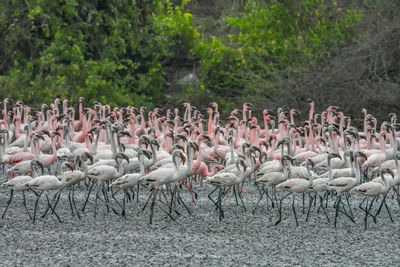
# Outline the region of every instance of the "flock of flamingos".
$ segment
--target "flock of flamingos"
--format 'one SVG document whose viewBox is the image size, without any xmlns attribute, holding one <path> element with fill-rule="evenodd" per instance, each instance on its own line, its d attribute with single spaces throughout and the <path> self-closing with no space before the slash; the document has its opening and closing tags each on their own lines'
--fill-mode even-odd
<svg viewBox="0 0 400 267">
<path fill-rule="evenodd" d="M 0 160 L 7 177 L 2 186 L 10 188 L 9 197 L 2 193 L 1 200 L 7 202 L 2 216 L 3 220 L 16 193 L 20 194 L 27 216 L 35 222 L 40 205 L 46 204 L 42 218 L 49 214 L 54 215 L 62 222 L 56 210 L 61 194 L 67 192 L 72 215 L 79 217 L 85 212 L 87 202 L 94 202 L 94 217 L 98 212 L 97 205 L 105 205 L 103 209 L 125 217 L 128 205 L 139 201 L 139 194 L 146 194 L 147 201 L 138 206 L 139 214 L 148 209 L 151 224 L 155 210 L 165 213 L 171 220 L 177 220 L 182 211 L 190 213 L 199 196 L 196 190 L 205 185 L 209 192 L 208 197 L 215 207 L 215 213 L 222 221 L 225 211 L 223 203 L 230 201 L 246 209 L 246 187 L 257 187 L 259 193 L 257 203 L 252 212 L 256 213 L 259 206 L 272 207 L 278 225 L 282 219 L 282 209 L 292 209 L 294 220 L 298 226 L 295 201 L 296 194 L 303 205 L 303 213 L 307 222 L 311 213 L 319 213 L 336 227 L 339 216 L 356 223 L 353 212 L 357 207 L 363 211 L 365 229 L 369 219 L 376 223 L 379 214 L 385 211 L 393 222 L 387 201 L 396 201 L 400 207 L 399 190 L 400 183 L 398 141 L 400 134 L 394 113 L 389 114 L 388 119 L 379 125 L 376 119 L 363 108 L 363 129 L 357 129 L 351 125 L 351 118 L 345 116 L 339 107 L 331 106 L 320 113 L 314 112 L 314 101 L 308 100 L 310 107 L 308 119 L 300 126 L 294 121 L 299 111 L 278 109 L 277 114 L 267 109 L 263 110 L 263 124 L 259 124 L 257 118 L 252 115 L 252 104 L 245 103 L 241 110 L 235 108 L 227 118 L 220 118 L 217 102 L 211 103 L 205 115 L 188 102 L 173 110 L 166 110 L 129 107 L 114 108 L 95 101 L 93 108 L 85 107 L 83 97 L 79 103 L 79 110 L 75 110 L 67 100 L 62 101 L 58 98 L 50 105 L 43 104 L 39 112 L 19 101 L 15 103 L 7 98 L 2 101 L 3 105 L 0 123 Z M 85 201 L 77 204 L 75 200 L 75 191 L 78 187 L 87 193 Z M 362 202 L 356 207 L 348 201 L 355 194 L 362 195 Z M 27 203 L 25 194 L 33 194 L 37 197 L 35 203 Z M 180 197 L 183 193 L 191 195 L 192 204 Z M 288 197 L 292 198 L 291 202 L 283 202 Z M 42 195 L 46 200 L 40 202 Z"/>
</svg>

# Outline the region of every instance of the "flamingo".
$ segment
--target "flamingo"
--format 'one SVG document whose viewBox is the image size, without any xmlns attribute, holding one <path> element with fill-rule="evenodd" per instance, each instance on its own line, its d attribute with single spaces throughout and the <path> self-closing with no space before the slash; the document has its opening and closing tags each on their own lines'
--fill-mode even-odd
<svg viewBox="0 0 400 267">
<path fill-rule="evenodd" d="M 285 191 L 290 192 L 287 195 L 280 200 L 279 209 L 279 218 L 276 222 L 275 225 L 279 224 L 281 221 L 282 215 L 281 217 L 282 202 L 287 196 L 292 195 L 292 206 L 294 217 L 295 217 L 296 225 L 297 226 L 299 225 L 298 222 L 295 209 L 295 194 L 299 193 L 303 193 L 312 186 L 313 178 L 314 177 L 309 175 L 305 178 L 307 179 L 299 178 L 292 178 L 286 181 L 281 183 L 276 186 L 276 189 L 281 189 Z M 309 160 L 307 163 L 307 167 L 313 163 Z"/>
<path fill-rule="evenodd" d="M 4 219 L 7 211 L 13 199 L 14 194 L 17 193 L 22 193 L 23 199 L 23 204 L 31 220 L 33 218 L 32 217 L 26 205 L 26 200 L 25 193 L 29 188 L 29 183 L 33 180 L 32 176 L 24 175 L 19 175 L 21 176 L 17 176 L 3 184 L 3 186 L 6 186 L 11 189 L 10 196 L 9 200 L 7 201 L 7 205 L 2 215 L 2 219 Z M 33 170 L 36 166 L 40 166 L 43 172 L 43 167 L 40 162 L 36 160 L 32 160 L 31 162 L 30 160 L 30 165 L 32 173 L 35 171 Z"/>
<path fill-rule="evenodd" d="M 367 218 L 370 214 L 376 222 L 376 217 L 379 213 L 383 205 L 385 206 L 392 222 L 393 222 L 389 209 L 386 203 L 386 196 L 388 191 L 390 187 L 387 178 L 383 175 L 388 172 L 393 178 L 394 174 L 392 170 L 386 168 L 381 170 L 381 178 L 384 183 L 373 181 L 364 183 L 356 187 L 355 190 L 366 197 L 364 199 L 359 206 L 359 207 L 365 211 L 364 224 L 365 222 L 365 229 L 367 229 Z M 374 201 L 378 195 L 383 195 L 383 199 L 381 204 L 375 216 L 371 215 L 370 212 Z M 365 209 L 361 208 L 363 203 L 368 197 L 374 197 L 368 208 L 368 199 L 366 202 Z"/>
<path fill-rule="evenodd" d="M 349 156 L 354 158 L 351 159 L 353 166 L 355 170 L 356 177 L 340 177 L 334 179 L 328 183 L 329 191 L 333 191 L 337 193 L 337 197 L 334 206 L 335 210 L 336 208 L 335 220 L 334 224 L 336 228 L 338 213 L 340 211 L 346 215 L 353 223 L 355 223 L 353 217 L 346 213 L 340 210 L 340 204 L 344 205 L 341 200 L 342 194 L 350 191 L 353 187 L 357 186 L 360 180 L 360 176 L 359 169 L 357 162 L 357 157 L 364 157 L 365 159 L 365 154 L 361 153 L 358 151 L 353 154 Z M 346 198 L 349 207 L 350 213 L 352 213 L 348 198 Z"/>
<path fill-rule="evenodd" d="M 160 188 L 165 185 L 172 183 L 176 180 L 176 176 L 180 170 L 178 164 L 176 160 L 177 157 L 180 157 L 183 162 L 185 162 L 186 158 L 181 150 L 175 150 L 172 155 L 172 159 L 174 164 L 174 168 L 160 168 L 153 171 L 141 177 L 140 181 L 145 184 L 147 183 L 153 186 L 153 190 L 151 195 L 150 195 L 149 199 L 152 197 L 150 212 L 150 224 L 152 224 L 152 220 L 154 211 L 156 197 Z M 172 219 L 172 216 L 167 212 L 160 207 L 159 208 L 168 214 Z"/>
<path fill-rule="evenodd" d="M 285 162 L 289 160 L 293 160 L 290 156 L 286 155 L 283 155 L 280 161 L 281 167 L 279 168 L 283 169 L 283 172 L 279 171 L 281 170 L 275 171 L 266 171 L 265 173 L 261 170 L 259 173 L 260 177 L 256 179 L 255 183 L 257 184 L 261 184 L 263 188 L 262 192 L 255 208 L 253 211 L 253 215 L 254 214 L 262 198 L 264 193 L 267 194 L 267 199 L 268 197 L 268 187 L 271 187 L 273 196 L 277 203 L 277 199 L 275 187 L 279 184 L 287 180 L 289 176 L 289 169 Z M 275 205 L 273 204 L 273 199 L 272 201 L 272 205 Z"/>
<path fill-rule="evenodd" d="M 25 184 L 31 189 L 39 190 L 40 192 L 38 195 L 36 200 L 34 209 L 33 222 L 35 222 L 38 203 L 40 198 L 43 193 L 45 193 L 47 201 L 48 206 L 52 211 L 52 213 L 56 216 L 60 223 L 62 221 L 61 220 L 55 210 L 55 206 L 53 207 L 50 202 L 48 195 L 48 191 L 53 190 L 61 189 L 66 183 L 65 179 L 61 179 L 61 181 L 60 182 L 59 178 L 53 175 L 45 175 L 37 176 L 36 171 L 34 168 L 33 171 L 35 174 L 36 178 L 32 179 L 29 183 Z M 41 161 L 38 161 L 38 164 L 43 166 L 43 164 L 39 163 Z"/>
<path fill-rule="evenodd" d="M 224 213 L 222 207 L 222 202 L 223 196 L 228 193 L 225 191 L 226 187 L 231 187 L 240 184 L 244 180 L 246 176 L 245 177 L 246 166 L 243 159 L 238 159 L 235 165 L 237 169 L 238 174 L 230 172 L 231 173 L 219 173 L 213 176 L 208 178 L 205 182 L 212 184 L 216 187 L 208 196 L 208 197 L 214 204 L 219 210 L 219 220 L 221 221 L 224 216 Z M 211 196 L 218 188 L 220 189 L 217 201 L 214 201 Z M 242 164 L 243 170 L 240 167 Z"/>
<path fill-rule="evenodd" d="M 149 151 L 144 149 L 140 149 L 138 153 L 139 164 L 140 172 L 138 173 L 130 174 L 126 174 L 122 176 L 113 182 L 110 186 L 110 187 L 114 185 L 117 186 L 125 191 L 124 199 L 123 200 L 123 204 L 124 204 L 122 208 L 123 210 L 121 214 L 123 216 L 125 216 L 125 199 L 128 194 L 127 189 L 137 185 L 139 190 L 139 185 L 140 180 L 145 174 L 144 160 L 144 156 L 145 156 L 149 159 L 151 157 L 152 153 Z M 140 192 L 138 191 L 137 190 L 137 194 Z M 116 194 L 113 194 L 113 198 L 114 196 Z M 137 196 L 137 200 L 139 196 L 137 195 Z"/>
<path fill-rule="evenodd" d="M 105 200 L 101 199 L 99 195 L 101 189 L 103 188 L 104 182 L 119 178 L 124 174 L 124 170 L 119 160 L 120 159 L 125 159 L 129 164 L 129 158 L 123 153 L 120 152 L 115 155 L 115 159 L 118 169 L 111 166 L 105 165 L 97 166 L 93 168 L 88 171 L 88 177 L 95 180 L 98 186 L 95 203 L 94 217 L 96 217 L 97 211 L 97 203 L 98 199 L 105 203 L 107 207 L 111 207 L 112 210 L 117 214 L 116 210 L 107 202 L 106 192 L 103 192 L 105 196 Z M 84 210 L 87 201 L 86 201 L 83 208 Z M 87 197 L 89 197 L 90 189 Z"/>
</svg>

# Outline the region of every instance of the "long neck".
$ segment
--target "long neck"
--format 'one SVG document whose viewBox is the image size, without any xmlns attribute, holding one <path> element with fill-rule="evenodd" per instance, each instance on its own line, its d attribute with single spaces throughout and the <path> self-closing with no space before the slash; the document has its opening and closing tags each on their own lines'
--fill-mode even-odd
<svg viewBox="0 0 400 267">
<path fill-rule="evenodd" d="M 333 139 L 332 131 L 329 131 L 329 140 L 330 148 L 330 152 L 334 152 L 336 151 L 336 147 L 335 143 Z"/>
<path fill-rule="evenodd" d="M 311 146 L 311 151 L 317 152 L 316 151 L 314 139 L 314 131 L 313 127 L 310 127 L 309 132 L 309 143 Z"/>
<path fill-rule="evenodd" d="M 197 171 L 201 165 L 202 159 L 202 152 L 200 149 L 197 153 L 197 157 L 196 161 L 193 162 L 193 170 L 196 170 Z"/>
<path fill-rule="evenodd" d="M 120 162 L 117 160 L 117 164 L 118 168 L 117 177 L 115 178 L 117 178 L 123 175 L 124 173 L 124 169 Z"/>
<path fill-rule="evenodd" d="M 52 158 L 51 156 L 52 161 L 55 161 L 57 157 L 56 142 L 56 137 L 52 137 L 51 139 L 52 147 Z"/>
<path fill-rule="evenodd" d="M 191 147 L 187 146 L 187 157 L 188 159 L 186 171 L 187 173 L 191 173 L 193 166 L 193 162 L 192 151 Z"/>
<path fill-rule="evenodd" d="M 86 163 L 83 162 L 83 167 L 84 171 L 83 174 L 83 178 L 89 177 L 88 176 L 88 168 L 86 164 Z"/>
<path fill-rule="evenodd" d="M 395 127 L 392 127 L 392 135 L 393 147 L 392 149 L 393 153 L 393 157 L 395 157 L 395 153 L 397 152 L 397 140 L 396 136 Z"/>
<path fill-rule="evenodd" d="M 30 141 L 31 151 L 32 154 L 35 154 L 35 151 L 33 143 L 34 143 L 33 137 L 30 137 Z"/>
<path fill-rule="evenodd" d="M 328 161 L 328 167 L 329 177 L 329 181 L 333 180 L 332 168 L 331 163 L 331 158 L 328 158 L 327 163 Z"/>
<path fill-rule="evenodd" d="M 308 163 L 307 162 L 306 167 L 309 177 L 309 181 L 313 180 L 312 179 L 311 176 L 312 178 L 312 174 Z M 331 174 L 330 172 L 330 176 L 331 178 Z M 328 164 L 330 165 L 329 162 Z"/>
<path fill-rule="evenodd" d="M 177 171 L 179 168 L 178 164 L 176 159 L 178 155 L 176 154 L 174 155 L 173 155 L 172 159 L 174 166 L 175 170 Z"/>
<path fill-rule="evenodd" d="M 381 153 L 385 153 L 385 140 L 383 136 L 384 135 L 380 135 L 379 144 L 380 142 L 380 151 Z"/>
<path fill-rule="evenodd" d="M 115 142 L 114 136 L 115 132 L 113 131 L 112 130 L 110 126 L 109 128 L 110 142 L 113 155 L 115 156 L 117 152 L 117 148 Z"/>
<path fill-rule="evenodd" d="M 313 117 L 314 109 L 314 102 L 311 102 L 310 105 L 309 117 L 309 121 L 311 121 Z"/>
<path fill-rule="evenodd" d="M 28 130 L 25 137 L 24 144 L 24 150 L 22 151 L 26 152 L 28 151 L 29 137 L 31 130 L 30 132 L 30 127 L 28 124 Z"/>
<path fill-rule="evenodd" d="M 208 172 L 207 168 L 206 171 L 204 174 L 204 175 L 209 177 L 210 176 L 214 176 L 217 168 L 223 168 L 223 166 L 221 165 L 215 165 L 212 169 L 212 171 L 210 172 Z"/>
<path fill-rule="evenodd" d="M 157 160 L 157 154 L 156 152 L 153 144 L 150 144 L 150 147 L 153 154 L 153 157 L 151 161 L 150 162 L 150 166 L 155 164 L 155 163 Z"/>
<path fill-rule="evenodd" d="M 139 165 L 140 171 L 139 175 L 144 175 L 145 173 L 144 165 L 143 160 L 143 154 L 139 154 L 139 160 L 138 158 L 139 162 Z"/>
<path fill-rule="evenodd" d="M 79 106 L 79 121 L 82 122 L 83 122 L 83 116 L 84 118 L 83 111 L 83 103 L 84 102 L 80 101 Z"/>
</svg>

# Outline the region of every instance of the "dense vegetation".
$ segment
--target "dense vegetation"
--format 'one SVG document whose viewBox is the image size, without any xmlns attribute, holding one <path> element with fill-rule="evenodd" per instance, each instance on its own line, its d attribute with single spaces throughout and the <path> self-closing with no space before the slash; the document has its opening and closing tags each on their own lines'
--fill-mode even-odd
<svg viewBox="0 0 400 267">
<path fill-rule="evenodd" d="M 0 71 L 0 98 L 6 97 L 17 98 L 29 103 L 49 102 L 56 96 L 76 101 L 79 96 L 85 96 L 90 103 L 97 100 L 114 105 L 170 105 L 186 99 L 203 106 L 212 100 L 217 100 L 226 113 L 234 105 L 246 101 L 252 101 L 258 109 L 284 107 L 305 107 L 305 99 L 312 97 L 321 108 L 331 104 L 341 105 L 345 111 L 358 114 L 362 106 L 373 108 L 382 116 L 399 101 L 400 53 L 399 3 L 392 1 L 368 0 L 355 4 L 351 1 L 295 0 L 280 1 L 232 0 L 180 0 L 115 0 L 111 1 L 91 0 L 8 0 L 0 2 Z M 387 108 L 374 106 L 384 103 L 391 105 Z M 358 101 L 354 104 L 354 95 Z"/>
</svg>

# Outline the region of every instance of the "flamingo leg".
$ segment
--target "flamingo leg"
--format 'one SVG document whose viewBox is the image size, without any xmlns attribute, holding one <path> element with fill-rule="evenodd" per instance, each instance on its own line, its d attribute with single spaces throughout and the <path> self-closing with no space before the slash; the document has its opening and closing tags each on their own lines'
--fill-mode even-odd
<svg viewBox="0 0 400 267">
<path fill-rule="evenodd" d="M 322 196 L 318 196 L 320 197 L 320 209 L 321 207 L 327 219 L 328 223 L 330 223 L 330 220 L 325 208 L 324 207 L 323 202 L 323 198 Z"/>
<path fill-rule="evenodd" d="M 220 211 L 219 214 L 219 221 L 222 221 L 223 216 L 224 218 L 222 207 L 222 189 L 221 187 L 219 192 L 218 199 L 218 206 Z"/>
<path fill-rule="evenodd" d="M 239 204 L 238 205 L 237 192 L 236 187 L 233 187 L 234 196 L 235 196 L 236 205 L 238 206 Z"/>
<path fill-rule="evenodd" d="M 349 200 L 349 194 L 346 194 L 346 201 L 349 208 L 351 218 L 352 217 L 353 219 L 354 216 L 352 212 L 351 206 Z"/>
<path fill-rule="evenodd" d="M 246 212 L 246 208 L 242 197 L 239 190 L 238 189 L 239 193 L 239 197 L 243 206 L 245 212 Z M 244 190 L 240 190 L 244 193 L 243 194 L 246 198 L 247 201 L 247 198 L 243 191 Z M 240 185 L 237 186 L 240 187 Z"/>
<path fill-rule="evenodd" d="M 32 217 L 29 211 L 29 210 L 26 205 L 26 201 L 25 192 L 24 191 L 22 192 L 23 196 L 23 204 L 30 218 L 31 220 L 32 218 Z"/>
<path fill-rule="evenodd" d="M 185 203 L 181 197 L 179 191 L 177 191 L 177 197 L 178 203 L 181 203 L 183 205 L 190 215 L 192 215 L 191 211 L 190 210 Z"/>
<path fill-rule="evenodd" d="M 115 195 L 115 193 L 112 193 L 111 195 L 112 197 L 120 208 L 121 208 L 122 211 L 121 214 L 124 218 L 125 216 L 125 205 L 126 191 L 125 191 L 123 199 L 123 207 L 120 203 L 116 198 Z M 119 191 L 118 189 L 117 191 Z"/>
<path fill-rule="evenodd" d="M 388 206 L 387 205 L 387 204 L 385 199 L 384 204 L 390 218 L 391 222 L 394 222 L 393 217 L 392 219 L 391 213 Z"/>
<path fill-rule="evenodd" d="M 150 219 L 149 224 L 152 224 L 152 222 L 154 211 L 155 204 L 156 198 L 158 194 L 158 190 L 159 190 L 157 186 L 154 191 L 152 193 L 153 196 L 150 209 Z"/>
<path fill-rule="evenodd" d="M 243 190 L 242 186 L 238 185 L 239 190 L 241 191 L 246 200 L 247 202 L 248 200 L 248 199 L 246 195 Z"/>
<path fill-rule="evenodd" d="M 367 226 L 368 214 L 368 201 L 367 196 L 364 200 L 366 199 L 367 201 L 366 200 L 365 211 L 365 215 L 364 220 L 365 230 L 367 230 Z"/>
<path fill-rule="evenodd" d="M 98 186 L 98 188 L 96 194 L 95 204 L 94 213 L 94 217 L 96 217 L 97 211 L 97 204 L 99 197 L 100 190 L 102 189 L 102 184 L 101 182 Z"/>
<path fill-rule="evenodd" d="M 255 208 L 252 213 L 254 215 L 257 208 L 258 208 L 259 204 L 262 199 L 262 198 L 265 193 L 265 189 L 260 195 L 260 197 L 257 203 Z"/>
<path fill-rule="evenodd" d="M 373 202 L 375 199 L 374 197 L 370 205 L 370 207 L 369 209 L 367 205 L 365 209 L 362 206 L 362 204 L 366 201 L 364 200 L 368 200 L 368 197 L 365 197 L 361 203 L 360 202 L 359 208 L 365 212 L 368 213 L 366 214 L 374 218 L 374 215 L 369 212 L 372 207 Z"/>
<path fill-rule="evenodd" d="M 312 204 L 314 202 L 314 198 L 315 200 L 317 195 L 316 193 L 314 197 L 309 194 L 309 205 L 306 218 L 306 223 L 308 220 Z"/>
<path fill-rule="evenodd" d="M 120 215 L 119 214 L 109 202 L 110 201 L 107 201 L 100 198 L 102 197 L 98 196 L 98 199 L 104 203 L 106 206 L 108 211 L 109 209 L 110 208 L 116 215 Z M 103 187 L 103 183 L 101 186 Z"/>
<path fill-rule="evenodd" d="M 279 218 L 275 223 L 274 225 L 276 225 L 280 223 L 282 218 L 282 203 L 284 199 L 288 197 L 288 196 L 292 194 L 293 193 L 288 193 L 287 195 L 280 199 L 282 200 L 279 201 L 278 208 Z"/>
<path fill-rule="evenodd" d="M 38 203 L 40 198 L 42 194 L 42 193 L 41 191 L 38 195 L 38 196 L 35 203 L 34 210 L 33 223 L 35 222 L 37 209 Z"/>
<path fill-rule="evenodd" d="M 48 205 L 52 211 L 52 213 L 54 213 L 57 218 L 61 224 L 61 222 L 62 222 L 59 217 L 57 213 L 56 214 L 55 210 L 51 204 L 47 193 L 46 191 L 46 197 Z"/>
<path fill-rule="evenodd" d="M 142 209 L 137 215 L 138 215 L 142 212 L 144 211 L 148 204 L 148 203 L 150 200 L 152 196 L 152 193 L 151 193 L 148 198 L 146 202 L 145 203 L 145 204 Z M 150 192 L 153 192 L 154 190 L 154 188 L 151 188 Z"/>
<path fill-rule="evenodd" d="M 176 221 L 174 217 L 173 219 L 173 217 L 169 212 L 165 210 L 160 206 L 156 203 L 155 205 L 161 210 L 165 213 L 174 221 Z"/>
<path fill-rule="evenodd" d="M 375 215 L 375 218 L 379 215 L 384 204 L 388 212 L 391 220 L 393 223 L 393 220 L 391 216 L 390 212 L 387 206 L 386 199 L 387 194 L 388 193 L 384 194 L 383 199 L 377 212 Z"/>
<path fill-rule="evenodd" d="M 71 188 L 69 188 L 68 197 L 69 202 L 72 215 L 73 217 L 74 215 L 74 210 L 71 198 Z"/>
<path fill-rule="evenodd" d="M 215 206 L 217 207 L 217 203 L 211 198 L 211 196 L 218 188 L 219 187 L 215 187 L 215 188 L 209 195 L 208 193 L 208 198 L 212 201 Z"/>
<path fill-rule="evenodd" d="M 137 195 L 136 193 L 137 198 L 137 202 L 139 202 L 139 193 L 140 185 L 138 182 L 137 187 Z"/>
<path fill-rule="evenodd" d="M 334 207 L 336 209 L 335 213 L 334 226 L 335 228 L 337 225 L 337 219 L 339 214 L 337 213 L 339 212 L 340 200 L 341 196 L 338 196 L 335 202 Z"/>
<path fill-rule="evenodd" d="M 299 226 L 296 213 L 295 206 L 295 194 L 292 194 L 292 205 L 293 213 L 295 218 L 296 224 L 296 226 Z M 304 193 L 303 195 L 303 201 L 304 199 Z M 303 204 L 303 209 L 304 207 L 304 202 Z"/>
<path fill-rule="evenodd" d="M 81 217 L 78 211 L 75 201 L 75 185 L 73 185 L 72 188 L 72 197 L 73 205 L 75 209 L 77 215 L 80 220 L 81 218 Z"/>
<path fill-rule="evenodd" d="M 232 187 L 231 185 L 228 189 L 226 196 L 227 201 L 228 200 L 230 192 L 232 188 Z"/>
<path fill-rule="evenodd" d="M 56 201 L 57 195 L 59 198 L 58 193 L 59 192 L 62 190 L 58 191 L 53 197 L 52 201 L 51 201 L 52 203 Z M 51 206 L 48 206 L 45 211 L 45 213 L 40 217 L 45 218 L 45 215 L 46 217 L 48 210 L 49 212 L 50 207 Z"/>
<path fill-rule="evenodd" d="M 109 202 L 108 197 L 107 191 L 105 187 L 102 185 L 102 192 L 104 197 L 104 201 L 105 203 Z M 106 206 L 107 210 L 107 212 L 109 212 L 109 208 L 107 204 Z M 100 197 L 99 198 L 100 200 Z"/>
<path fill-rule="evenodd" d="M 11 204 L 14 194 L 14 190 L 12 188 L 10 192 L 10 197 L 8 201 L 7 200 L 7 205 L 2 215 L 2 218 L 3 220 L 5 216 L 10 204 Z"/>
<path fill-rule="evenodd" d="M 88 202 L 90 194 L 95 184 L 94 180 L 93 182 L 92 180 L 92 184 L 89 188 L 89 191 L 87 195 L 86 199 L 82 208 L 81 210 L 83 213 Z"/>
</svg>

